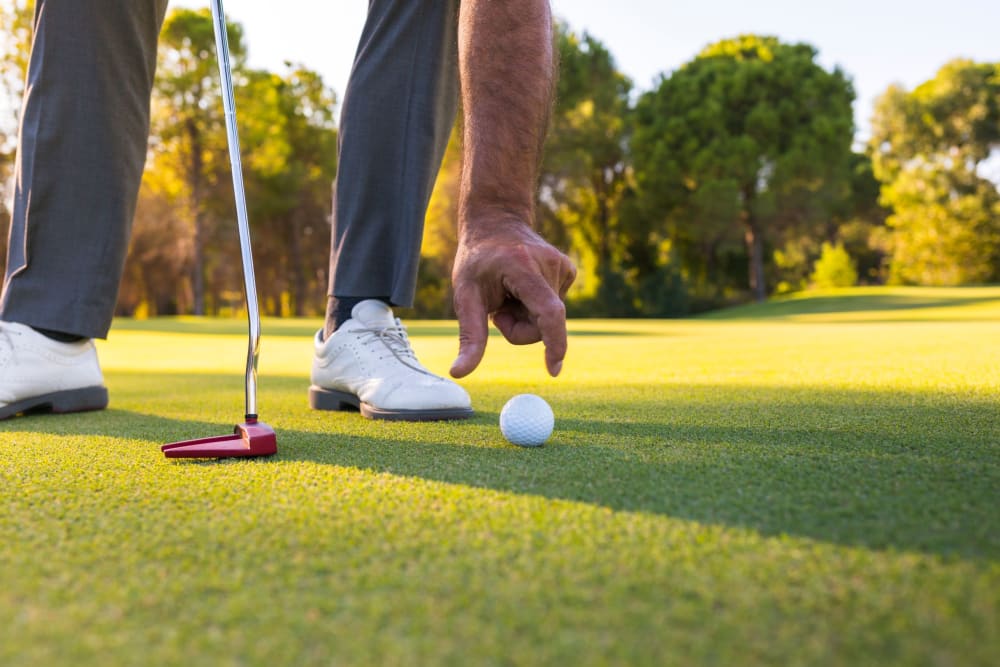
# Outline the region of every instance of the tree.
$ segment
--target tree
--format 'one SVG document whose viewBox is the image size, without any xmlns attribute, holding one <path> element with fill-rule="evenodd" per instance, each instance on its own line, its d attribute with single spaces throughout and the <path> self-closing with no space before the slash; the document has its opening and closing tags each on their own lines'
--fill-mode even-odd
<svg viewBox="0 0 1000 667">
<path fill-rule="evenodd" d="M 140 188 L 127 256 L 116 306 L 116 315 L 137 316 L 174 315 L 191 311 L 193 299 L 189 283 L 185 278 L 191 271 L 193 237 L 186 232 L 186 222 L 175 200 L 162 188 L 156 186 L 155 179 L 147 172 Z"/>
<path fill-rule="evenodd" d="M 150 167 L 158 172 L 157 181 L 183 209 L 192 239 L 191 281 L 194 314 L 205 314 L 205 279 L 207 273 L 217 267 L 226 270 L 227 264 L 213 264 L 206 256 L 206 248 L 211 237 L 210 194 L 229 176 L 212 17 L 208 9 L 197 10 L 176 9 L 166 17 L 160 36 L 157 71 L 153 92 Z M 241 71 L 245 53 L 241 26 L 230 23 L 227 27 L 233 70 Z"/>
<path fill-rule="evenodd" d="M 857 283 L 858 277 L 856 265 L 841 243 L 834 244 L 823 242 L 820 258 L 815 263 L 813 272 L 809 278 L 815 287 L 822 288 L 849 287 L 853 286 Z"/>
<path fill-rule="evenodd" d="M 884 240 L 887 232 L 886 222 L 889 212 L 880 202 L 880 182 L 875 178 L 870 154 L 866 153 L 853 153 L 851 161 L 851 200 L 843 218 L 838 220 L 835 235 L 827 236 L 828 240 L 838 240 L 855 262 L 859 280 L 864 284 L 883 284 L 886 279 L 885 267 L 887 259 Z"/>
<path fill-rule="evenodd" d="M 570 297 L 594 299 L 600 290 L 611 288 L 605 301 L 632 300 L 614 286 L 623 283 L 619 205 L 628 177 L 627 141 L 630 82 L 616 67 L 613 57 L 600 41 L 588 34 L 576 35 L 564 24 L 558 23 L 554 39 L 561 65 L 549 131 L 544 150 L 535 224 L 550 242 L 574 257 L 581 271 Z M 416 307 L 421 315 L 444 317 L 452 315 L 450 293 L 451 266 L 457 244 L 457 201 L 461 163 L 460 133 L 453 132 L 435 185 L 425 221 Z"/>
<path fill-rule="evenodd" d="M 832 207 L 824 229 L 806 230 L 797 236 L 789 236 L 782 247 L 775 249 L 773 254 L 774 272 L 778 280 L 776 292 L 784 292 L 807 288 L 811 280 L 811 269 L 823 252 L 823 244 L 843 246 L 854 262 L 858 273 L 865 283 L 885 283 L 884 267 L 885 259 L 884 245 L 886 209 L 879 204 L 879 184 L 873 175 L 870 157 L 866 153 L 852 152 L 849 161 L 849 179 L 846 196 L 839 205 Z"/>
<path fill-rule="evenodd" d="M 236 95 L 245 193 L 254 251 L 258 290 L 262 312 L 279 315 L 311 315 L 319 312 L 326 289 L 330 231 L 330 185 L 335 174 L 337 133 L 334 124 L 335 97 L 315 72 L 289 65 L 284 75 L 255 70 L 240 70 Z M 190 196 L 183 168 L 192 163 L 183 143 L 154 144 L 158 151 L 147 166 L 125 278 L 145 275 L 153 266 L 163 277 L 166 265 L 186 267 L 191 276 L 196 256 L 188 206 Z M 213 314 L 243 307 L 240 253 L 227 149 L 216 129 L 203 137 L 203 145 L 213 147 L 202 156 L 203 176 L 199 209 L 203 225 L 205 306 Z M 142 300 L 150 314 L 167 312 L 161 308 L 194 308 L 194 283 L 181 274 L 174 277 L 175 291 L 170 299 L 153 290 Z M 214 127 L 203 118 L 190 123 L 200 127 Z M 124 313 L 138 303 L 119 302 Z M 143 267 L 130 266 L 141 260 Z"/>
<path fill-rule="evenodd" d="M 599 40 L 588 34 L 575 35 L 565 24 L 558 23 L 555 39 L 561 67 L 551 125 L 544 151 L 538 206 L 538 223 L 548 239 L 575 257 L 580 269 L 576 291 L 593 295 L 610 274 L 622 272 L 619 202 L 626 188 L 628 173 L 627 143 L 631 81 L 619 71 L 611 54 Z"/>
<path fill-rule="evenodd" d="M 893 85 L 877 100 L 870 143 L 875 174 L 882 183 L 882 201 L 893 210 L 887 221 L 890 230 L 890 280 L 901 283 L 948 285 L 1000 280 L 1000 197 L 996 185 L 981 174 L 982 166 L 1000 148 L 1000 63 L 979 64 L 966 60 L 955 60 L 940 68 L 935 77 L 910 92 Z"/>
<path fill-rule="evenodd" d="M 248 214 L 261 242 L 254 245 L 259 264 L 261 301 L 267 313 L 302 316 L 312 314 L 325 307 L 331 226 L 331 185 L 337 168 L 337 135 L 334 116 L 336 98 L 319 75 L 301 66 L 288 65 L 284 75 L 260 71 L 248 72 L 236 98 L 241 120 L 241 144 L 248 191 Z M 235 210 L 231 205 L 226 208 L 228 219 L 235 220 Z"/>
<path fill-rule="evenodd" d="M 768 289 L 766 250 L 805 235 L 821 235 L 849 195 L 853 88 L 841 70 L 826 71 L 816 63 L 816 50 L 808 44 L 785 44 L 772 37 L 747 35 L 710 45 L 693 60 L 662 80 L 656 89 L 643 95 L 637 105 L 632 147 L 636 186 L 634 206 L 637 217 L 647 223 L 652 238 L 669 238 L 700 290 L 713 285 L 731 286 L 727 265 L 742 243 L 749 290 L 757 300 L 765 299 Z"/>
</svg>

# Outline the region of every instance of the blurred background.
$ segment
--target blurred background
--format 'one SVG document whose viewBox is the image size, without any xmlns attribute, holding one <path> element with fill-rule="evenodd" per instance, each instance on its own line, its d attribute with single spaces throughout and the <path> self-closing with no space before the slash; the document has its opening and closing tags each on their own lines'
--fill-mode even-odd
<svg viewBox="0 0 1000 667">
<path fill-rule="evenodd" d="M 676 317 L 806 289 L 864 284 L 962 285 L 1000 282 L 1000 50 L 995 37 L 1000 5 L 982 0 L 797 3 L 791 1 L 668 3 L 639 0 L 559 0 L 553 3 L 562 68 L 542 169 L 535 226 L 576 261 L 581 274 L 568 299 L 571 316 Z M 337 114 L 367 7 L 365 2 L 231 0 L 226 6 L 237 81 L 237 106 L 262 309 L 273 316 L 317 316 L 325 306 L 331 188 L 336 169 Z M 118 310 L 119 315 L 230 314 L 243 308 L 237 243 L 210 17 L 204 2 L 173 1 L 161 37 L 149 153 Z M 449 274 L 454 248 L 461 145 L 454 133 L 427 213 L 417 302 L 410 316 L 452 317 Z M 31 33 L 32 1 L 0 0 L 0 250 L 5 250 L 18 109 Z"/>
</svg>

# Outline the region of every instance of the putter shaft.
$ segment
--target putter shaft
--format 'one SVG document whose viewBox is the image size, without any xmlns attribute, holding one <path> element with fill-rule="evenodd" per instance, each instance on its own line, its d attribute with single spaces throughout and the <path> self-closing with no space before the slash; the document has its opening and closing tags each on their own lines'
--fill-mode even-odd
<svg viewBox="0 0 1000 667">
<path fill-rule="evenodd" d="M 237 127 L 226 23 L 222 0 L 212 0 L 211 5 L 222 89 L 227 138 L 235 197 L 249 325 L 249 339 L 245 385 L 245 410 L 247 418 L 257 418 L 256 398 L 256 383 L 260 341 L 260 320 L 251 249 Z"/>
</svg>

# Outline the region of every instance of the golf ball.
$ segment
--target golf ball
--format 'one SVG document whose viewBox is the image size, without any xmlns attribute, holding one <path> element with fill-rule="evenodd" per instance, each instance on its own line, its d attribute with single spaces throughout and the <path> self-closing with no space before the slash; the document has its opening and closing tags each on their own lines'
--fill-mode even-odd
<svg viewBox="0 0 1000 667">
<path fill-rule="evenodd" d="M 535 394 L 521 394 L 513 397 L 505 405 L 501 411 L 499 419 L 501 432 L 510 443 L 524 447 L 538 447 L 545 443 L 552 433 L 554 426 L 554 415 L 552 409 L 545 400 Z"/>
</svg>

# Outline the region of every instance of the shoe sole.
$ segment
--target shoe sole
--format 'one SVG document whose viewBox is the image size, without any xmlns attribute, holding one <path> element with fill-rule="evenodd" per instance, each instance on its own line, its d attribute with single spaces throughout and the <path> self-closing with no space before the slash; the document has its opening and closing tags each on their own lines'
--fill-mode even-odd
<svg viewBox="0 0 1000 667">
<path fill-rule="evenodd" d="M 0 421 L 20 414 L 48 412 L 55 413 L 68 413 L 99 410 L 105 409 L 108 404 L 108 392 L 106 387 L 99 386 L 48 393 L 36 396 L 0 407 Z"/>
<path fill-rule="evenodd" d="M 453 408 L 414 410 L 388 410 L 375 407 L 363 402 L 355 395 L 312 385 L 309 391 L 309 401 L 311 409 L 330 411 L 350 411 L 359 412 L 364 417 L 371 419 L 399 421 L 439 421 L 467 419 L 475 413 L 471 408 Z"/>
</svg>

